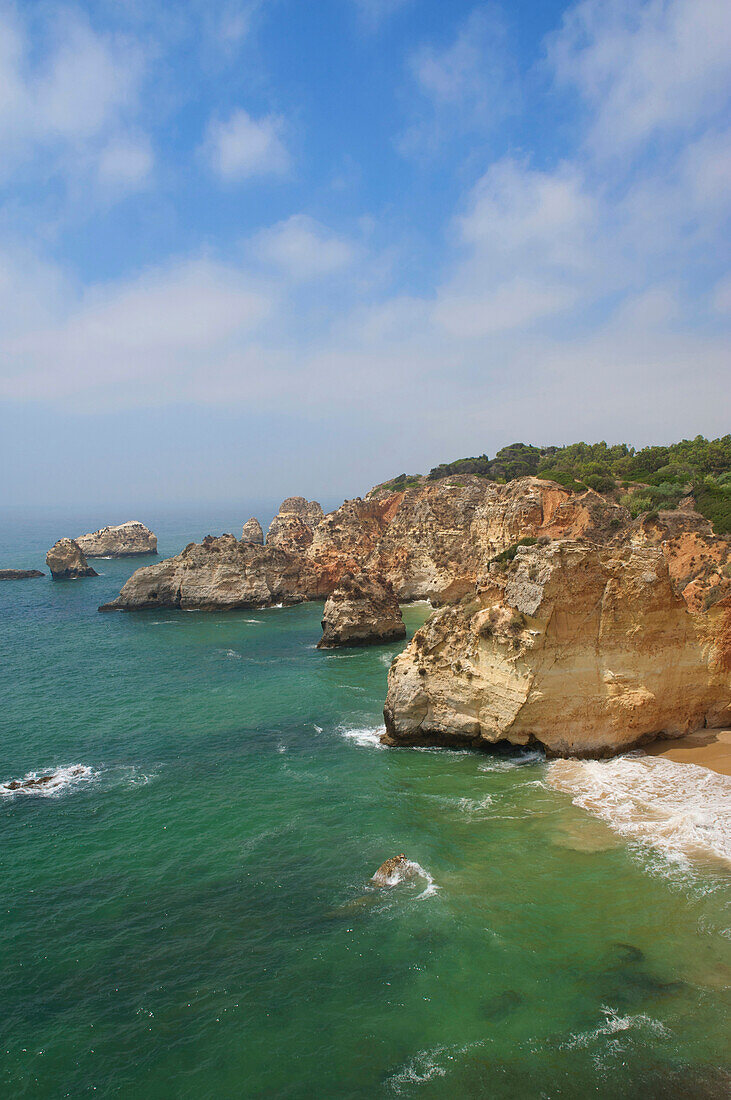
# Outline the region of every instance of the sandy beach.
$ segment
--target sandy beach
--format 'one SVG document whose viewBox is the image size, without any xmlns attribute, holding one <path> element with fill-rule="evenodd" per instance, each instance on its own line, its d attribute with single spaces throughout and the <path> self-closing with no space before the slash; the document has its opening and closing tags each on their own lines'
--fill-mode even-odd
<svg viewBox="0 0 731 1100">
<path fill-rule="evenodd" d="M 678 763 L 692 763 L 709 769 L 726 776 L 731 775 L 731 729 L 704 729 L 674 740 L 660 740 L 647 747 L 644 751 L 649 755 L 660 756 Z"/>
</svg>

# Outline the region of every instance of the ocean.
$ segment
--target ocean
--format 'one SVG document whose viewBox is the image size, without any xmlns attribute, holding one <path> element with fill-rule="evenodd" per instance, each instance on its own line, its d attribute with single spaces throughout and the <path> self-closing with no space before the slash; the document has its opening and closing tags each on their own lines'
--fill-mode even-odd
<svg viewBox="0 0 731 1100">
<path fill-rule="evenodd" d="M 379 743 L 388 664 L 402 646 L 318 652 L 322 604 L 222 614 L 170 612 L 97 614 L 144 559 L 92 561 L 100 577 L 54 584 L 50 578 L 0 583 L 0 1061 L 0 1095 L 5 1097 L 266 1098 L 609 1098 L 726 1097 L 729 1092 L 728 1021 L 731 977 L 729 781 L 693 766 L 638 756 L 579 764 L 547 763 L 539 753 L 387 749 Z M 93 530 L 105 517 L 51 513 L 1 513 L 0 566 L 45 569 L 45 551 L 57 537 Z M 157 531 L 162 556 L 211 531 L 239 530 L 253 508 L 106 516 L 107 523 L 137 517 Z M 386 858 L 404 852 L 414 873 L 392 887 L 374 888 L 368 880 Z M 57 780 L 42 791 L 20 793 L 7 783 L 54 770 Z M 417 604 L 403 610 L 410 635 L 425 618 L 429 607 Z"/>
</svg>

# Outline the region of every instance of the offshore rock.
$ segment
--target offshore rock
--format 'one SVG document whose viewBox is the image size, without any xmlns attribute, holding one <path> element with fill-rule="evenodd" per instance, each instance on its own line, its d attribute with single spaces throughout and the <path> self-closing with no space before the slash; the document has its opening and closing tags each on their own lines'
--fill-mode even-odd
<svg viewBox="0 0 731 1100">
<path fill-rule="evenodd" d="M 157 554 L 157 538 L 145 525 L 138 521 L 128 521 L 118 525 L 105 527 L 93 533 L 83 535 L 75 539 L 82 552 L 88 557 L 108 557 L 112 558 L 150 554 Z"/>
<path fill-rule="evenodd" d="M 7 580 L 17 580 L 34 578 L 46 575 L 41 571 L 33 569 L 29 570 L 7 569 L 0 569 L 0 581 Z"/>
<path fill-rule="evenodd" d="M 416 872 L 416 865 L 407 859 L 406 855 L 402 853 L 397 856 L 389 858 L 379 867 L 370 880 L 373 885 L 380 887 L 394 885 L 409 877 L 413 877 Z"/>
<path fill-rule="evenodd" d="M 693 613 L 673 587 L 662 549 L 628 544 L 602 548 L 585 541 L 563 540 L 544 546 L 521 547 L 504 573 L 490 572 L 473 596 L 459 606 L 440 609 L 429 619 L 390 668 L 385 714 L 387 744 L 469 744 L 477 746 L 503 741 L 518 745 L 541 743 L 551 755 L 603 756 L 658 737 L 676 737 L 705 726 L 724 726 L 731 718 L 731 601 L 721 601 L 706 615 Z"/>
<path fill-rule="evenodd" d="M 239 542 L 232 534 L 217 537 L 207 536 L 201 544 L 190 543 L 179 555 L 136 571 L 123 587 L 118 598 L 99 610 L 141 610 L 155 608 L 178 608 L 184 610 L 226 610 L 264 607 L 279 603 L 293 604 L 309 597 L 299 589 L 302 566 L 301 557 L 270 546 L 256 546 Z"/>
<path fill-rule="evenodd" d="M 254 545 L 264 545 L 264 537 L 262 528 L 259 522 L 255 517 L 252 517 L 243 525 L 241 539 L 242 543 Z"/>
<path fill-rule="evenodd" d="M 53 579 L 74 579 L 98 575 L 94 569 L 89 566 L 85 556 L 76 541 L 68 538 L 62 538 L 47 552 L 46 562 L 51 572 Z"/>
<path fill-rule="evenodd" d="M 283 501 L 277 514 L 272 521 L 267 534 L 266 545 L 275 547 L 292 552 L 304 551 L 311 545 L 315 528 L 323 518 L 324 514 L 319 502 L 308 501 L 303 497 L 290 497 Z"/>
<path fill-rule="evenodd" d="M 326 602 L 322 622 L 323 634 L 317 648 L 375 644 L 403 638 L 406 632 L 398 602 L 391 585 L 382 575 L 361 573 L 346 574 Z"/>
</svg>

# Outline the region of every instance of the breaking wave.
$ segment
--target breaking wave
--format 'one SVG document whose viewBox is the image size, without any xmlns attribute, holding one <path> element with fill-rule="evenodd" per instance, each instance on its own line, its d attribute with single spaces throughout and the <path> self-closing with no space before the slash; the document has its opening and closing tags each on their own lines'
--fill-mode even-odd
<svg viewBox="0 0 731 1100">
<path fill-rule="evenodd" d="M 496 754 L 490 757 L 488 761 L 480 764 L 478 770 L 482 772 L 501 772 L 510 771 L 528 765 L 537 764 L 545 762 L 545 754 L 539 750 L 519 750 L 509 754 Z"/>
<path fill-rule="evenodd" d="M 0 785 L 0 798 L 12 798 L 24 796 L 33 797 L 55 797 L 70 789 L 98 778 L 99 773 L 87 765 L 75 764 L 45 772 L 30 772 L 20 779 L 9 780 Z"/>
<path fill-rule="evenodd" d="M 361 747 L 365 747 L 381 749 L 387 748 L 381 742 L 380 738 L 385 732 L 385 725 L 375 727 L 351 728 L 339 727 L 338 731 L 343 738 Z"/>
<path fill-rule="evenodd" d="M 638 1031 L 644 1034 L 649 1040 L 666 1035 L 667 1031 L 661 1022 L 644 1013 L 630 1016 L 621 1016 L 611 1007 L 603 1006 L 602 1011 L 605 1020 L 593 1030 L 572 1035 L 563 1045 L 564 1049 L 575 1049 L 589 1047 L 606 1036 L 613 1036 L 623 1032 Z"/>
<path fill-rule="evenodd" d="M 690 860 L 712 858 L 731 863 L 731 779 L 692 764 L 680 764 L 658 757 L 630 754 L 607 761 L 558 760 L 549 765 L 547 781 L 549 786 L 570 796 L 574 804 L 601 819 L 622 836 L 653 849 L 675 863 L 687 864 Z"/>
</svg>

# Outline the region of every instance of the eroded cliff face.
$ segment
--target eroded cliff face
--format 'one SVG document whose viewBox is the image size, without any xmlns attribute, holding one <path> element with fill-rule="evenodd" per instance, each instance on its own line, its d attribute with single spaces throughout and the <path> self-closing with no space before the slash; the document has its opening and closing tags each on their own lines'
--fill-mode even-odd
<svg viewBox="0 0 731 1100">
<path fill-rule="evenodd" d="M 218 537 L 207 536 L 201 544 L 191 543 L 177 556 L 136 571 L 123 587 L 117 599 L 99 610 L 141 610 L 153 608 L 178 608 L 184 610 L 225 610 L 263 607 L 278 603 L 295 603 L 307 598 L 307 593 L 300 591 L 301 557 L 273 547 L 245 544 L 229 534 Z"/>
<path fill-rule="evenodd" d="M 319 502 L 309 501 L 302 497 L 291 497 L 283 501 L 277 514 L 270 525 L 266 539 L 267 546 L 275 547 L 294 553 L 305 551 L 313 541 L 313 533 L 318 523 L 323 519 L 324 514 Z"/>
<path fill-rule="evenodd" d="M 662 548 L 624 544 L 603 548 L 586 541 L 562 540 L 544 546 L 522 547 L 503 575 L 493 567 L 473 598 L 435 613 L 393 664 L 389 676 L 385 714 L 388 744 L 441 743 L 482 744 L 505 741 L 522 746 L 536 741 L 556 755 L 606 755 L 657 736 L 675 737 L 705 725 L 720 726 L 731 720 L 731 632 L 729 607 L 717 606 L 711 615 L 695 615 L 674 589 Z"/>
<path fill-rule="evenodd" d="M 128 521 L 122 524 L 104 527 L 96 532 L 79 536 L 74 540 L 87 557 L 122 557 L 157 553 L 157 538 L 145 525 L 138 521 Z"/>
</svg>

